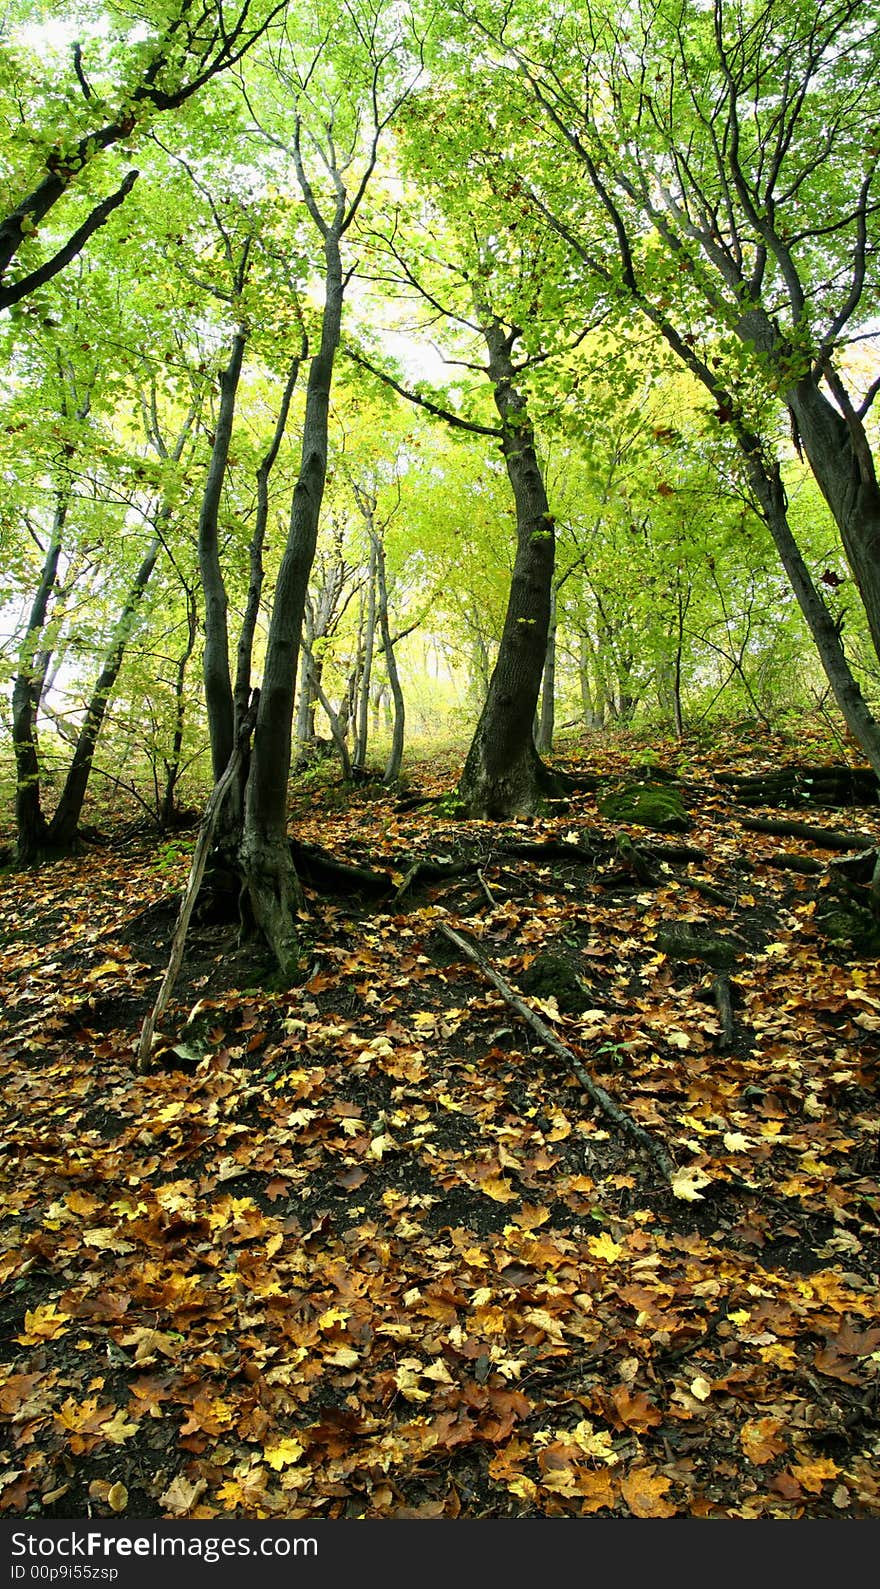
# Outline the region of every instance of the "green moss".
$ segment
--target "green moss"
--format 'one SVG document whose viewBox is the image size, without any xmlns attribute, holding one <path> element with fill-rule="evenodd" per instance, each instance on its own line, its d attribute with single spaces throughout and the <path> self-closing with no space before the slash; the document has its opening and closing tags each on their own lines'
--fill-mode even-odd
<svg viewBox="0 0 880 1589">
<path fill-rule="evenodd" d="M 554 998 L 560 1011 L 567 1014 L 577 1015 L 594 1003 L 594 997 L 588 985 L 580 976 L 568 959 L 560 954 L 549 951 L 537 955 L 531 965 L 518 976 L 518 984 L 524 993 L 543 999 Z"/>
<path fill-rule="evenodd" d="M 672 923 L 667 926 L 659 928 L 656 935 L 656 946 L 659 951 L 678 961 L 698 959 L 718 970 L 729 971 L 736 962 L 736 947 L 719 936 L 703 931 L 697 931 L 685 923 Z"/>
<path fill-rule="evenodd" d="M 690 822 L 680 794 L 674 787 L 643 782 L 604 794 L 597 801 L 599 811 L 608 821 L 630 823 L 664 832 L 683 832 L 689 830 Z"/>
</svg>

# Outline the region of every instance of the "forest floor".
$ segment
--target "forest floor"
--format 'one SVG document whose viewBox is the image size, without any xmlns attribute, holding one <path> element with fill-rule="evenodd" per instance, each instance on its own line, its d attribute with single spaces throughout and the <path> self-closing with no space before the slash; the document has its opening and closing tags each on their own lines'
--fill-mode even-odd
<svg viewBox="0 0 880 1589">
<path fill-rule="evenodd" d="M 0 1511 L 35 1518 L 875 1518 L 880 1516 L 880 1213 L 877 958 L 822 931 L 834 857 L 815 845 L 745 828 L 754 813 L 717 776 L 836 758 L 820 745 L 730 735 L 711 750 L 619 738 L 566 749 L 559 761 L 612 786 L 643 760 L 678 774 L 698 860 L 661 862 L 651 883 L 630 872 L 590 792 L 528 825 L 462 822 L 368 784 L 344 794 L 329 773 L 292 786 L 292 833 L 346 861 L 389 869 L 400 898 L 309 895 L 306 981 L 276 993 L 230 926 L 197 919 L 151 1073 L 136 1075 L 133 1050 L 162 973 L 194 836 L 119 835 L 70 861 L 0 879 L 0 1059 L 3 1201 Z M 589 1097 L 577 1075 L 440 929 L 446 923 L 474 947 L 676 1167 L 673 1178 Z M 536 958 L 550 949 L 566 958 L 584 994 L 578 1009 L 526 990 Z M 724 1032 L 712 956 L 686 953 L 687 932 L 725 940 L 734 1027 Z M 441 760 L 411 768 L 411 795 L 453 788 L 457 767 Z M 406 880 L 418 856 L 471 867 L 427 885 Z M 880 806 L 844 812 L 845 825 L 880 839 Z M 686 934 L 679 954 L 657 948 L 669 925 Z M 809 811 L 809 822 L 840 828 L 841 811 Z M 820 859 L 816 872 L 791 870 L 790 855 Z M 650 848 L 659 835 L 628 826 Z"/>
</svg>

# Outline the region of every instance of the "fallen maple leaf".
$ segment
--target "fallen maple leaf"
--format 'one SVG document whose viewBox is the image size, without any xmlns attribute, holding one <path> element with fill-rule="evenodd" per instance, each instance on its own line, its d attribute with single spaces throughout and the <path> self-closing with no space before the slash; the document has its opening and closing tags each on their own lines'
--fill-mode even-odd
<svg viewBox="0 0 880 1589">
<path fill-rule="evenodd" d="M 665 1498 L 671 1482 L 668 1478 L 647 1467 L 632 1469 L 621 1481 L 621 1493 L 630 1511 L 637 1518 L 664 1518 L 674 1516 L 677 1508 Z"/>
<path fill-rule="evenodd" d="M 207 1482 L 203 1477 L 191 1482 L 182 1474 L 177 1474 L 159 1497 L 159 1504 L 174 1516 L 182 1517 L 188 1513 L 207 1489 Z"/>
<path fill-rule="evenodd" d="M 685 1168 L 675 1172 L 670 1181 L 671 1188 L 675 1197 L 679 1199 L 691 1202 L 703 1200 L 700 1188 L 710 1184 L 712 1179 L 701 1170 L 696 1168 Z"/>
<path fill-rule="evenodd" d="M 304 1448 L 299 1440 L 294 1437 L 288 1437 L 263 1448 L 263 1454 L 267 1464 L 277 1472 L 288 1466 L 295 1464 L 304 1453 Z"/>
</svg>

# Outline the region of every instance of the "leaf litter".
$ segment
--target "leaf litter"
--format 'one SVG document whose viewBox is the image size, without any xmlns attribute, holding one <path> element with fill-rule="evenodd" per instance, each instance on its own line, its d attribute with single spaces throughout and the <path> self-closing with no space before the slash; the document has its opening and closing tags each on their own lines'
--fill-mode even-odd
<svg viewBox="0 0 880 1589">
<path fill-rule="evenodd" d="M 132 1051 L 162 968 L 175 907 L 152 840 L 101 848 L 37 874 L 6 874 L 2 894 L 3 1237 L 0 1504 L 5 1515 L 203 1518 L 480 1518 L 535 1517 L 863 1518 L 880 1515 L 880 1355 L 876 1066 L 880 1002 L 875 960 L 824 938 L 816 920 L 827 878 L 772 865 L 784 839 L 742 828 L 731 792 L 713 781 L 718 757 L 689 760 L 691 840 L 709 859 L 667 866 L 652 887 L 607 857 L 594 865 L 563 850 L 586 833 L 613 835 L 588 793 L 535 823 L 507 825 L 507 839 L 564 842 L 556 858 L 502 855 L 497 831 L 356 789 L 347 803 L 294 796 L 293 832 L 345 859 L 406 875 L 405 857 L 474 858 L 474 869 L 375 906 L 311 893 L 305 982 L 272 992 L 228 924 L 198 924 L 151 1073 L 136 1075 Z M 564 1012 L 554 997 L 522 996 L 638 1125 L 662 1142 L 676 1166 L 672 1182 L 599 1111 L 571 1072 L 437 929 L 446 921 L 517 990 L 542 951 L 565 952 L 585 989 L 582 1008 Z M 725 1044 L 708 963 L 658 950 L 657 934 L 672 921 L 735 943 L 733 1041 Z M 613 741 L 589 760 L 610 778 L 626 770 L 628 749 Z M 443 767 L 415 770 L 423 793 L 440 793 Z M 859 826 L 880 835 L 879 813 L 865 808 Z M 703 882 L 734 901 L 723 906 L 692 885 Z"/>
</svg>

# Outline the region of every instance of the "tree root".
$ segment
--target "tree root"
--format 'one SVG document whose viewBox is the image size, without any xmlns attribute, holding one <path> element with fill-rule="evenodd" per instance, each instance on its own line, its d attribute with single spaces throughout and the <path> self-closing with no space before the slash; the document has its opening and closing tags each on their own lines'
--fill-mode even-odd
<svg viewBox="0 0 880 1589">
<path fill-rule="evenodd" d="M 862 851 L 873 846 L 874 840 L 870 834 L 818 827 L 797 822 L 773 819 L 741 818 L 741 826 L 748 831 L 786 837 L 793 837 L 826 849 L 842 851 L 857 849 Z"/>
<path fill-rule="evenodd" d="M 653 1137 L 626 1114 L 603 1087 L 596 1082 L 573 1052 L 561 1042 L 544 1022 L 488 963 L 473 946 L 446 923 L 440 921 L 437 928 L 456 948 L 475 964 L 515 1012 L 524 1020 L 547 1047 L 567 1064 L 592 1100 L 606 1116 L 650 1154 L 668 1182 L 672 1181 L 676 1169 L 668 1153 Z"/>
</svg>

